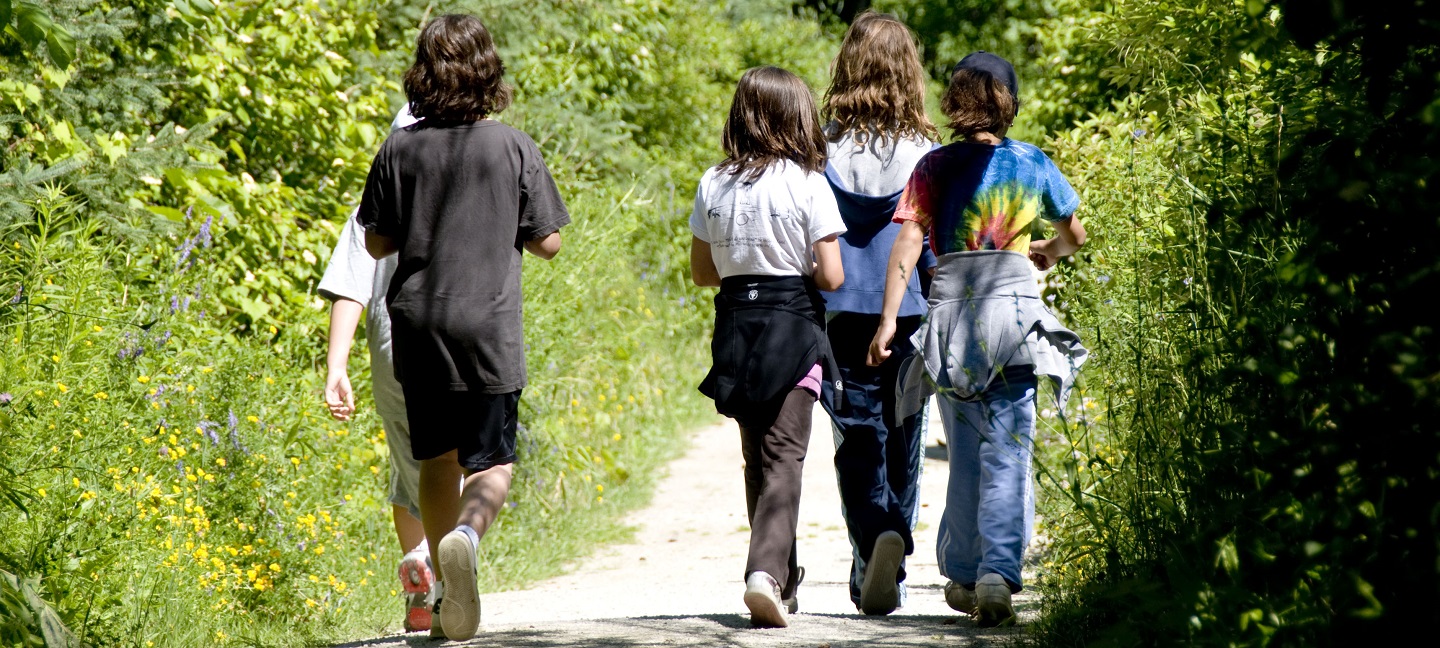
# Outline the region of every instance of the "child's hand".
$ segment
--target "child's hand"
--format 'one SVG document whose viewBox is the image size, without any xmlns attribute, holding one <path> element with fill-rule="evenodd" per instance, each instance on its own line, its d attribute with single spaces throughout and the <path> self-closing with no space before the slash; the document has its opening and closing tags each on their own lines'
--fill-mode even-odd
<svg viewBox="0 0 1440 648">
<path fill-rule="evenodd" d="M 341 421 L 348 421 L 355 410 L 353 398 L 353 391 L 347 374 L 343 372 L 332 372 L 328 374 L 324 392 L 324 399 L 331 416 L 335 419 Z"/>
<path fill-rule="evenodd" d="M 1051 239 L 1030 242 L 1029 258 L 1032 262 L 1039 269 L 1043 271 L 1048 270 L 1058 262 L 1059 255 L 1054 253 Z"/>
<path fill-rule="evenodd" d="M 867 357 L 867 365 L 872 366 L 878 366 L 890 357 L 892 353 L 889 348 L 896 332 L 896 324 L 894 320 L 882 317 L 880 324 L 872 340 Z"/>
</svg>

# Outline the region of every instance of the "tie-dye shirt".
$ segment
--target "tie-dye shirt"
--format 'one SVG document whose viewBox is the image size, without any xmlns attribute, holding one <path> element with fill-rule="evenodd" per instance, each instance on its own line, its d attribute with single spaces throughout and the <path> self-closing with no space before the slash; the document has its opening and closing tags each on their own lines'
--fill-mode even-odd
<svg viewBox="0 0 1440 648">
<path fill-rule="evenodd" d="M 958 142 L 935 150 L 920 160 L 909 179 L 893 218 L 895 222 L 914 221 L 927 228 L 934 254 L 982 250 L 1008 250 L 1028 255 L 1032 224 L 1037 217 L 1050 222 L 1064 221 L 1080 206 L 1078 196 L 1054 163 L 1036 146 L 1007 138 L 997 145 Z"/>
</svg>

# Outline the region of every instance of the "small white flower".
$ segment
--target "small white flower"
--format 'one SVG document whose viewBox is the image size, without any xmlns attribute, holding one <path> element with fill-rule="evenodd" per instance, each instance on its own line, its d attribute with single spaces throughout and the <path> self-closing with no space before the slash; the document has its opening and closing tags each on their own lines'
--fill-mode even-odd
<svg viewBox="0 0 1440 648">
<path fill-rule="evenodd" d="M 248 44 L 253 43 L 253 38 L 248 35 L 244 34 L 238 34 L 237 38 L 241 43 Z"/>
<path fill-rule="evenodd" d="M 183 135 L 189 131 L 185 128 L 177 124 L 174 126 L 174 130 L 177 135 Z"/>
<path fill-rule="evenodd" d="M 139 178 L 142 182 L 148 185 L 155 186 L 159 186 L 163 184 L 162 180 L 153 176 L 146 175 Z"/>
<path fill-rule="evenodd" d="M 616 34 L 624 32 L 624 27 L 618 23 L 612 23 L 611 28 Z"/>
<path fill-rule="evenodd" d="M 242 97 L 250 97 L 252 93 L 248 86 L 241 84 L 237 89 L 238 94 Z"/>
<path fill-rule="evenodd" d="M 242 172 L 241 177 L 242 183 L 247 187 L 253 187 L 256 183 L 253 177 L 247 172 Z"/>
<path fill-rule="evenodd" d="M 302 259 L 307 263 L 312 265 L 316 263 L 317 259 L 313 252 L 307 249 L 307 250 L 302 251 Z"/>
<path fill-rule="evenodd" d="M 336 61 L 341 61 L 346 60 L 342 56 L 335 52 L 331 50 L 327 50 L 322 54 L 327 58 Z"/>
<path fill-rule="evenodd" d="M 268 106 L 273 106 L 274 102 L 273 98 L 268 95 L 262 95 L 261 98 L 263 102 Z"/>
<path fill-rule="evenodd" d="M 247 270 L 244 277 L 245 281 L 250 282 L 255 281 L 255 276 L 252 272 Z"/>
</svg>

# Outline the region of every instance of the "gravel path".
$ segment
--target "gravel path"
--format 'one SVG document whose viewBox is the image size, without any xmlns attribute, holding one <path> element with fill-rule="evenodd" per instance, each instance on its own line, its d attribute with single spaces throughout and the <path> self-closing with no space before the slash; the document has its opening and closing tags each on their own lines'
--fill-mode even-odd
<svg viewBox="0 0 1440 648">
<path fill-rule="evenodd" d="M 887 617 L 860 616 L 849 600 L 847 585 L 850 553 L 834 479 L 832 434 L 825 414 L 817 406 L 806 471 L 799 526 L 800 562 L 808 571 L 799 593 L 800 612 L 786 629 L 752 630 L 741 596 L 748 535 L 737 428 L 728 421 L 696 430 L 686 455 L 672 462 L 649 507 L 632 513 L 627 522 L 637 528 L 634 543 L 604 547 L 569 567 L 566 574 L 522 590 L 482 595 L 482 633 L 465 645 L 532 647 L 573 646 L 727 646 L 740 647 L 801 646 L 987 646 L 1017 643 L 1019 629 L 978 629 L 967 616 L 954 614 L 944 603 L 935 556 L 935 532 L 943 505 L 947 466 L 943 449 L 932 444 L 942 433 L 933 421 L 922 483 L 922 506 L 914 555 L 909 558 L 909 597 L 906 607 Z M 463 644 L 432 642 L 422 635 L 399 635 L 352 643 L 344 646 L 385 648 Z M 1033 617 L 1036 601 L 1025 592 L 1016 601 L 1023 622 Z"/>
</svg>

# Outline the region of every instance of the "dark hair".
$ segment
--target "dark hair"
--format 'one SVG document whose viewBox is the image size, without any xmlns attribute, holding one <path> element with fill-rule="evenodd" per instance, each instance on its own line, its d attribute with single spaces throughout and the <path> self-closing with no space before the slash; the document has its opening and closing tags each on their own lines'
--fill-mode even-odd
<svg viewBox="0 0 1440 648">
<path fill-rule="evenodd" d="M 417 118 L 434 121 L 475 121 L 504 110 L 511 102 L 511 88 L 503 81 L 504 65 L 495 49 L 491 35 L 479 19 L 470 15 L 450 14 L 438 17 L 426 25 L 418 37 L 415 62 L 404 74 L 403 83 L 412 114 Z"/>
<path fill-rule="evenodd" d="M 949 127 L 956 137 L 967 137 L 981 131 L 999 135 L 1010 127 L 1018 108 L 1015 98 L 1003 81 L 987 71 L 965 68 L 955 70 L 941 101 L 941 109 L 949 119 Z"/>
<path fill-rule="evenodd" d="M 838 123 L 840 133 L 854 130 L 860 142 L 872 131 L 882 138 L 895 137 L 936 136 L 936 128 L 926 114 L 924 100 L 926 81 L 914 37 L 910 30 L 894 16 L 867 10 L 856 18 L 847 31 L 838 54 L 832 65 L 832 82 L 825 95 L 823 116 Z"/>
<path fill-rule="evenodd" d="M 727 157 L 719 166 L 719 170 L 735 175 L 745 174 L 747 182 L 755 180 L 771 165 L 787 159 L 809 172 L 822 172 L 826 161 L 826 141 L 820 126 L 813 96 L 803 80 L 789 71 L 771 66 L 748 69 L 739 81 L 722 137 L 722 145 Z"/>
</svg>

